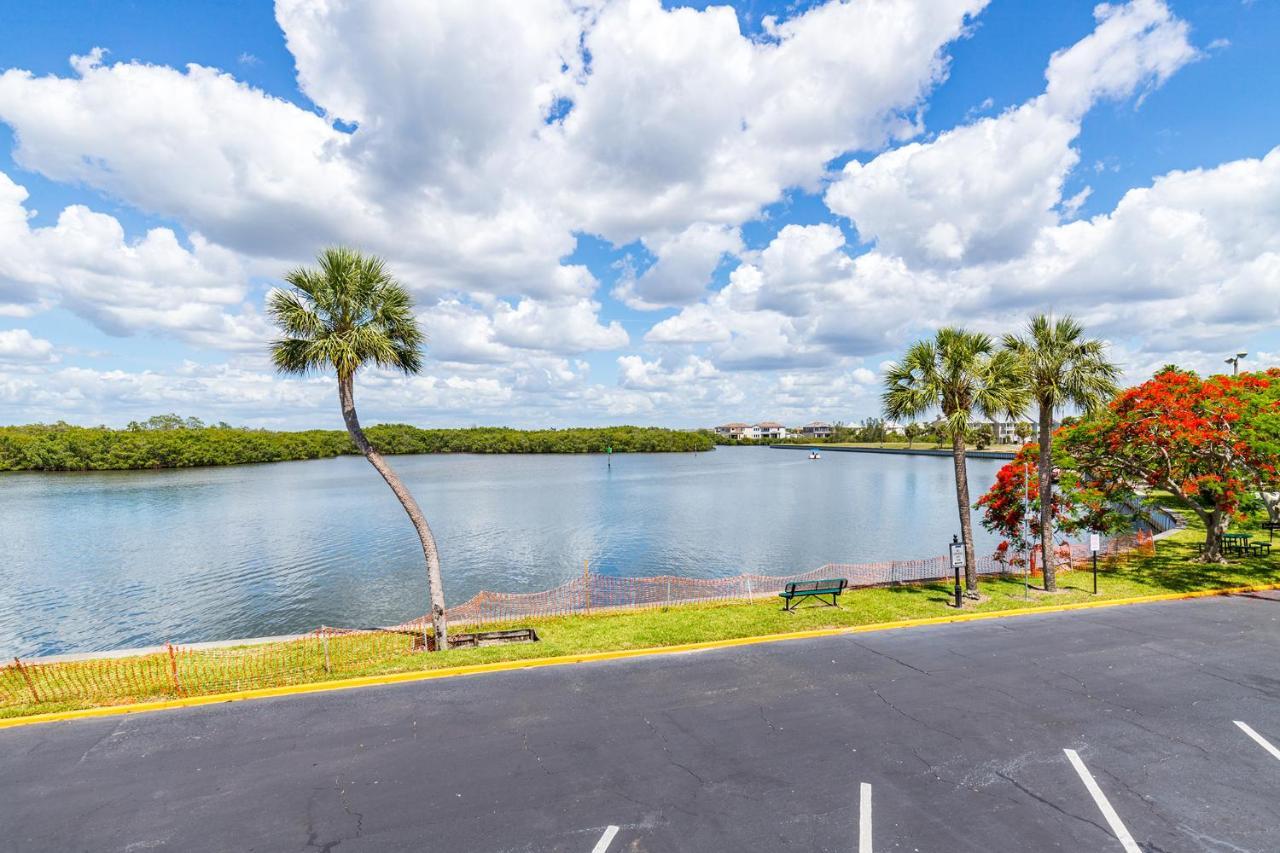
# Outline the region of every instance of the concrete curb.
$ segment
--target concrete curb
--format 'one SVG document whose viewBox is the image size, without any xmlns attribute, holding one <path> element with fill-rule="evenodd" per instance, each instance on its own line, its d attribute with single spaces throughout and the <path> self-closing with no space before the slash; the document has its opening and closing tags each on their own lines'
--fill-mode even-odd
<svg viewBox="0 0 1280 853">
<path fill-rule="evenodd" d="M 677 645 L 479 664 L 423 671 L 417 671 L 207 695 L 128 705 L 108 706 L 20 717 L 0 719 L 0 729 L 78 719 L 112 716 L 266 698 L 305 694 L 517 670 L 666 655 L 805 639 L 810 639 L 993 619 L 1232 595 L 1280 589 L 1280 584 L 1260 585 L 1085 602 L 1037 607 L 970 613 L 769 635 L 746 637 Z"/>
</svg>

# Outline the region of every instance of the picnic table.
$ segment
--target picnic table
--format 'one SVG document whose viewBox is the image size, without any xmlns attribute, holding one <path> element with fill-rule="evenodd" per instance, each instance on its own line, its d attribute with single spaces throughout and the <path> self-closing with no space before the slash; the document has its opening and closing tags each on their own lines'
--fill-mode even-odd
<svg viewBox="0 0 1280 853">
<path fill-rule="evenodd" d="M 1242 557 L 1252 554 L 1256 556 L 1269 555 L 1270 547 L 1270 542 L 1252 542 L 1252 535 L 1247 533 L 1223 533 L 1222 538 L 1224 550 L 1235 553 Z"/>
<path fill-rule="evenodd" d="M 1251 534 L 1243 533 L 1225 533 L 1221 536 L 1224 550 L 1230 552 L 1234 552 L 1240 556 L 1245 556 L 1249 546 L 1249 541 L 1252 537 Z"/>
</svg>

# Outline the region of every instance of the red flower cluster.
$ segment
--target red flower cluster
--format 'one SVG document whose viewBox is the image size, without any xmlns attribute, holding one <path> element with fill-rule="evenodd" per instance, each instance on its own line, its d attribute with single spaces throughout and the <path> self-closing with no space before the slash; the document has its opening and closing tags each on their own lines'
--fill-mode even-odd
<svg viewBox="0 0 1280 853">
<path fill-rule="evenodd" d="M 1004 547 L 1014 546 L 1021 552 L 1038 541 L 1039 498 L 1038 445 L 1029 443 L 1023 446 L 1014 458 L 997 472 L 995 483 L 977 502 L 976 507 L 984 511 L 983 524 L 985 528 L 1010 540 Z M 1056 523 L 1070 502 L 1058 489 L 1054 491 L 1052 513 Z M 1029 536 L 1023 520 L 1029 520 Z M 1030 520 L 1025 516 L 1029 508 Z"/>
<path fill-rule="evenodd" d="M 1104 413 L 1064 432 L 1060 443 L 1073 468 L 1080 473 L 1082 487 L 1113 504 L 1151 488 L 1167 490 L 1189 501 L 1210 528 L 1205 553 L 1215 555 L 1212 543 L 1249 492 L 1274 486 L 1280 459 L 1280 370 L 1237 376 L 1214 376 L 1204 380 L 1193 373 L 1168 368 L 1140 385 L 1122 392 Z"/>
<path fill-rule="evenodd" d="M 1056 529 L 1114 531 L 1130 523 L 1133 508 L 1143 503 L 1148 489 L 1164 489 L 1189 501 L 1208 527 L 1205 553 L 1213 555 L 1212 543 L 1249 492 L 1278 487 L 1280 476 L 1280 369 L 1234 377 L 1218 376 L 1203 379 L 1189 372 L 1168 368 L 1141 385 L 1126 390 L 1104 411 L 1053 436 L 1054 467 L 1060 471 L 1051 511 Z M 991 489 L 977 502 L 986 528 L 1006 538 L 1019 551 L 1038 543 L 1038 447 L 1028 444 L 999 473 Z"/>
<path fill-rule="evenodd" d="M 1227 514 L 1237 509 L 1240 498 L 1259 472 L 1273 471 L 1277 462 L 1275 448 L 1254 433 L 1260 417 L 1280 411 L 1280 402 L 1273 390 L 1280 371 L 1234 377 L 1216 376 L 1203 380 L 1191 373 L 1167 369 L 1146 382 L 1122 393 L 1112 405 L 1109 415 L 1083 431 L 1080 439 L 1104 448 L 1124 467 L 1150 487 L 1169 488 L 1191 498 L 1197 497 Z"/>
</svg>

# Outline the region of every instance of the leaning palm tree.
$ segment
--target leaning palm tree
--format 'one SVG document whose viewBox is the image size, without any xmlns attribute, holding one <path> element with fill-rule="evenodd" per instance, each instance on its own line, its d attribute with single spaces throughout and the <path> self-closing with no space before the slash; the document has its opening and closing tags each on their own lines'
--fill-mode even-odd
<svg viewBox="0 0 1280 853">
<path fill-rule="evenodd" d="M 284 277 L 292 290 L 274 290 L 268 297 L 268 312 L 285 336 L 271 343 L 272 358 L 278 372 L 303 375 L 336 371 L 341 412 L 353 443 L 384 479 L 402 505 L 416 529 L 427 564 L 431 615 L 437 649 L 447 649 L 447 630 L 439 558 L 434 536 L 414 497 L 363 433 L 354 404 L 354 377 L 361 368 L 371 364 L 413 375 L 422 369 L 421 347 L 425 339 L 412 312 L 412 300 L 404 287 L 392 276 L 382 259 L 337 246 L 321 252 L 316 268 L 296 268 Z"/>
<path fill-rule="evenodd" d="M 913 419 L 935 409 L 942 413 L 936 424 L 940 436 L 951 439 L 957 502 L 965 557 L 966 592 L 969 598 L 977 598 L 977 574 L 972 532 L 970 497 L 967 477 L 965 440 L 971 420 L 976 413 L 988 418 L 1019 413 L 1026 405 L 1026 394 L 1018 363 L 1011 353 L 997 349 L 990 336 L 954 328 L 944 328 L 937 331 L 934 339 L 919 341 L 910 347 L 901 362 L 891 365 L 886 373 L 882 400 L 887 417 L 893 420 Z"/>
<path fill-rule="evenodd" d="M 1052 475 L 1053 465 L 1051 446 L 1054 412 L 1068 405 L 1090 414 L 1108 402 L 1116 395 L 1120 369 L 1106 358 L 1106 343 L 1095 339 L 1085 339 L 1083 326 L 1069 316 L 1057 319 L 1041 314 L 1030 317 L 1025 335 L 1006 335 L 1002 343 L 1021 363 L 1031 397 L 1038 406 L 1038 477 L 1040 513 L 1039 528 L 1041 557 L 1046 591 L 1056 591 L 1056 567 L 1053 561 Z"/>
</svg>

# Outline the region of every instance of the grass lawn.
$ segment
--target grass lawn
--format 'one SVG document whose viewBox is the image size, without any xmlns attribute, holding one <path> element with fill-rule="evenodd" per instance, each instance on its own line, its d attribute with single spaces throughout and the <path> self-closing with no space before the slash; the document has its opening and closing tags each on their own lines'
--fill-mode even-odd
<svg viewBox="0 0 1280 853">
<path fill-rule="evenodd" d="M 807 604 L 794 613 L 782 612 L 778 599 L 675 606 L 635 611 L 522 620 L 517 623 L 484 627 L 535 627 L 543 641 L 539 643 L 425 654 L 411 651 L 411 638 L 393 634 L 366 634 L 234 648 L 185 652 L 173 659 L 164 654 L 121 660 L 47 665 L 25 675 L 13 666 L 0 670 L 0 718 L 175 697 L 174 677 L 186 695 L 493 662 L 684 644 L 953 614 L 948 583 L 851 590 L 841 597 L 840 609 Z M 1100 572 L 1098 597 L 1092 595 L 1089 571 L 1060 573 L 1061 592 L 1051 595 L 1033 589 L 1026 599 L 1021 578 L 991 578 L 981 581 L 986 600 L 966 607 L 973 611 L 992 611 L 1280 582 L 1280 557 L 1234 559 L 1227 565 L 1207 565 L 1194 561 L 1204 531 L 1193 514 L 1187 513 L 1188 528 L 1158 542 L 1155 556 L 1132 557 Z M 41 702 L 31 697 L 33 683 Z"/>
</svg>

